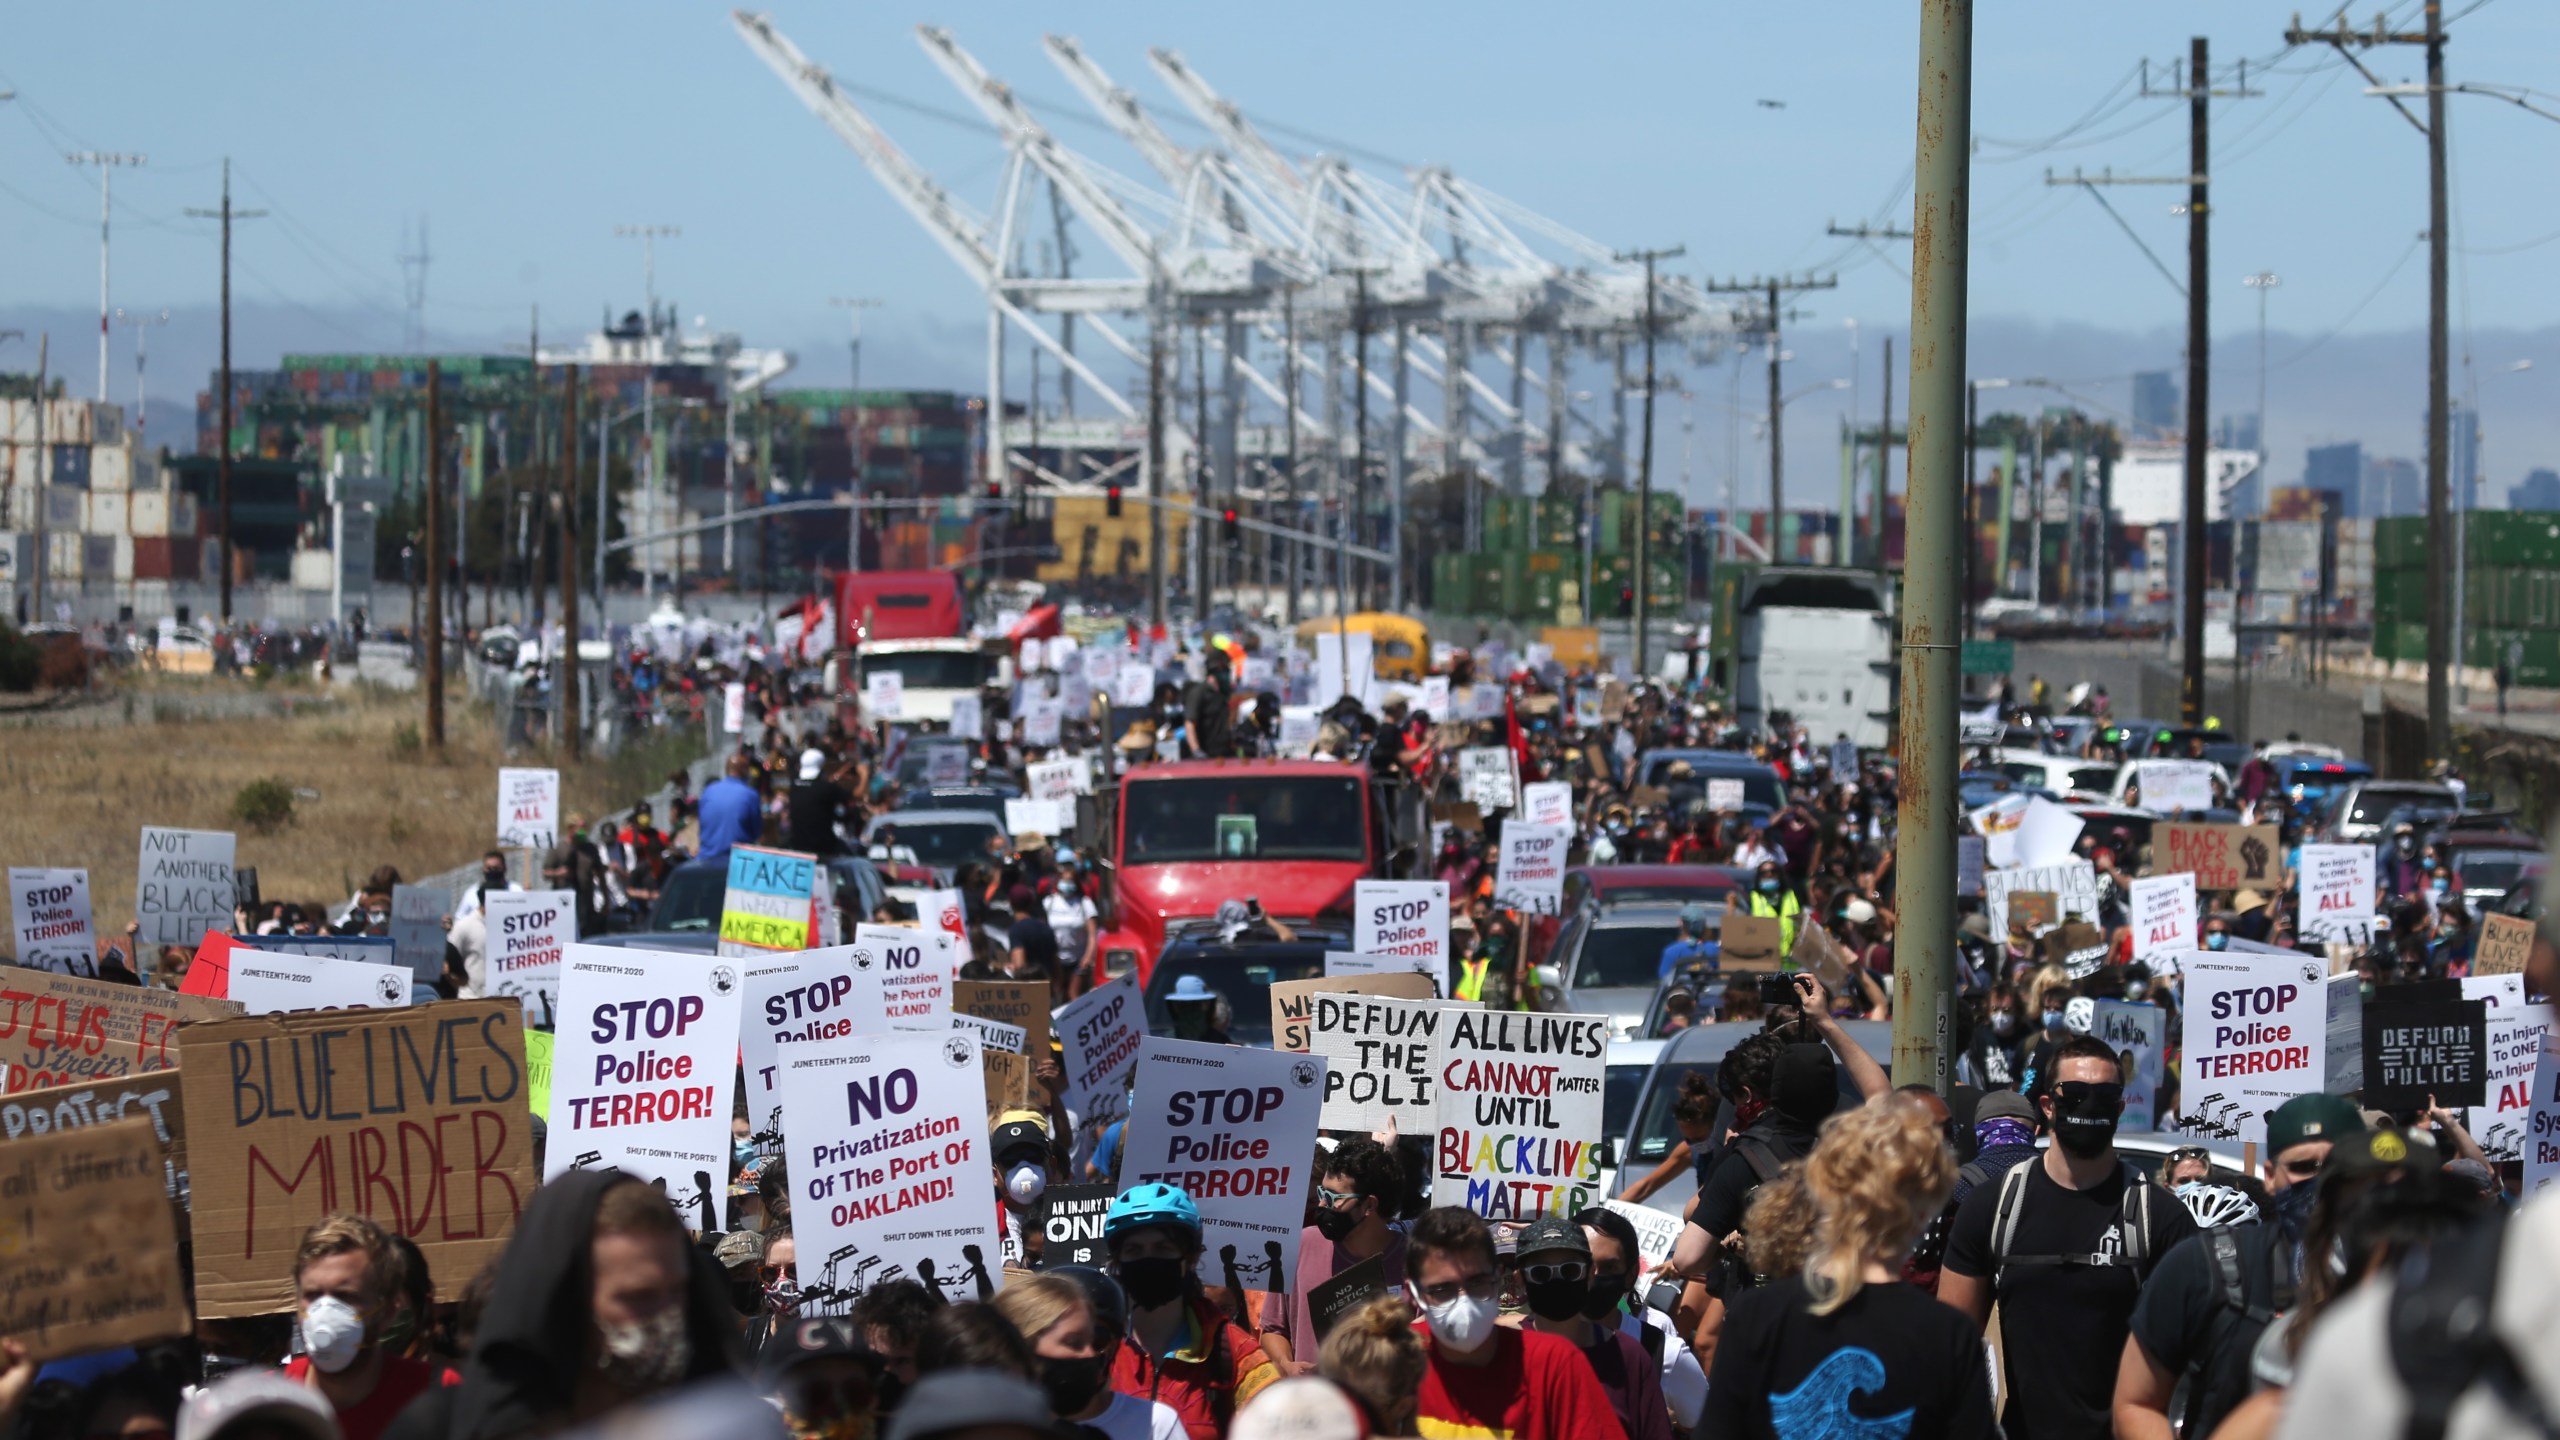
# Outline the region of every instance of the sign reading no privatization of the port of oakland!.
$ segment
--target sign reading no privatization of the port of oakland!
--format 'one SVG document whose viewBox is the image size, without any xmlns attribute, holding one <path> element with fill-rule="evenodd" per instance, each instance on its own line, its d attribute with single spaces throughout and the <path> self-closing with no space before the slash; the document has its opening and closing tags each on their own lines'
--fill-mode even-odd
<svg viewBox="0 0 2560 1440">
<path fill-rule="evenodd" d="M 1562 878 L 1570 831 L 1565 825 L 1537 825 L 1514 822 L 1503 826 L 1497 874 L 1496 905 L 1530 914 L 1558 914 L 1561 907 Z"/>
<path fill-rule="evenodd" d="M 2185 1134 L 2264 1143 L 2266 1115 L 2294 1096 L 2324 1089 L 2328 1009 L 2324 961 L 2303 953 L 2268 955 L 2197 950 L 2181 957 L 2185 976 L 2181 1110 L 2172 1128 Z"/>
<path fill-rule="evenodd" d="M 1204 1249 L 1196 1271 L 1204 1284 L 1285 1294 L 1294 1284 L 1299 1236 L 1304 1225 L 1310 1165 L 1319 1127 L 1326 1061 L 1304 1054 L 1149 1038 L 1142 1043 L 1137 1081 L 1122 1142 L 1121 1187 L 1166 1183 L 1185 1190 L 1200 1208 Z"/>
<path fill-rule="evenodd" d="M 854 976 L 854 1013 L 869 1017 L 870 1028 L 877 1030 L 949 1030 L 955 969 L 948 950 L 923 929 L 915 927 L 858 924 L 844 961 Z"/>
<path fill-rule="evenodd" d="M 561 971 L 568 949 L 577 940 L 574 892 L 562 890 L 491 891 L 483 898 L 486 924 L 485 993 L 518 999 L 525 1007 L 528 1025 L 549 1029 L 559 1013 Z"/>
<path fill-rule="evenodd" d="M 199 831 L 146 826 L 141 831 L 135 915 L 142 928 L 137 939 L 141 944 L 195 947 L 207 930 L 229 932 L 237 899 L 234 872 L 236 837 L 232 832 Z"/>
<path fill-rule="evenodd" d="M 814 855 L 739 844 L 731 849 L 717 941 L 718 954 L 735 959 L 768 952 L 788 952 L 811 948 L 818 863 Z"/>
<path fill-rule="evenodd" d="M 498 781 L 497 843 L 500 848 L 527 848 L 546 849 L 556 844 L 560 825 L 560 778 L 557 769 L 501 768 Z"/>
<path fill-rule="evenodd" d="M 1608 1016 L 1452 1009 L 1440 1018 L 1437 1132 L 1433 1147 L 1433 1204 L 1463 1206 L 1492 1221 L 1527 1221 L 1549 1213 L 1569 1216 L 1601 1200 L 1599 1155 L 1610 1022 Z"/>
<path fill-rule="evenodd" d="M 987 1120 L 978 1041 L 967 1032 L 846 1035 L 794 1048 L 783 1061 L 780 1086 L 789 1139 L 786 1168 L 793 1189 L 791 1227 L 798 1255 L 802 1315 L 846 1313 L 863 1292 L 887 1280 L 914 1279 L 948 1302 L 989 1296 L 1000 1281 L 1003 1240 L 988 1193 Z"/>
<path fill-rule="evenodd" d="M 84 976 L 95 976 L 97 955 L 87 872 L 84 868 L 10 868 L 8 873 L 17 964 L 26 967 Z"/>
<path fill-rule="evenodd" d="M 230 954 L 229 997 L 244 1004 L 251 1015 L 311 1010 L 393 1008 L 409 1005 L 414 978 L 406 967 L 342 960 L 319 955 L 274 952 L 235 947 Z"/>
<path fill-rule="evenodd" d="M 2364 845 L 2304 844 L 2301 848 L 2297 875 L 2298 933 L 2304 940 L 2363 943 L 2371 938 L 2376 884 L 2375 851 Z"/>
<path fill-rule="evenodd" d="M 561 1006 L 545 1158 L 545 1179 L 576 1169 L 613 1167 L 658 1184 L 692 1229 L 719 1230 L 732 1152 L 731 1124 L 742 993 L 740 962 L 714 956 L 577 944 L 570 946 L 560 981 Z"/>
<path fill-rule="evenodd" d="M 1362 880 L 1354 881 L 1353 954 L 1406 956 L 1429 961 L 1434 973 L 1446 971 L 1451 923 L 1448 885 L 1440 881 Z"/>
</svg>

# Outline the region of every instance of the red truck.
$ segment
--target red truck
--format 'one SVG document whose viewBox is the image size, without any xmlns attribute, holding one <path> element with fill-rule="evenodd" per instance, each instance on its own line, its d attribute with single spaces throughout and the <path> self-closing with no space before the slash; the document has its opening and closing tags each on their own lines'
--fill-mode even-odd
<svg viewBox="0 0 2560 1440">
<path fill-rule="evenodd" d="M 857 648 L 861 640 L 877 641 L 960 637 L 967 632 L 967 610 L 961 583 L 956 574 L 940 571 L 843 572 L 836 577 L 837 641 L 843 648 Z"/>
</svg>

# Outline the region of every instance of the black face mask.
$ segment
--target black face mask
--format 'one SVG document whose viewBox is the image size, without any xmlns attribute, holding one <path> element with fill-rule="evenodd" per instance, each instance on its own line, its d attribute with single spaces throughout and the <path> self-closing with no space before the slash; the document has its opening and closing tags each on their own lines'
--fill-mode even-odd
<svg viewBox="0 0 2560 1440">
<path fill-rule="evenodd" d="M 1087 1408 L 1108 1383 L 1110 1361 L 1107 1356 L 1098 1355 L 1077 1359 L 1044 1358 L 1040 1360 L 1040 1380 L 1054 1415 L 1064 1417 L 1076 1414 Z"/>
<path fill-rule="evenodd" d="M 1325 1240 L 1338 1244 L 1357 1228 L 1362 1220 L 1356 1206 L 1350 1209 L 1339 1209 L 1329 1206 L 1319 1206 L 1312 1223 Z"/>
<path fill-rule="evenodd" d="M 1528 1307 L 1536 1316 L 1554 1322 L 1569 1320 L 1581 1314 L 1590 1297 L 1591 1283 L 1587 1275 L 1573 1280 L 1554 1280 L 1542 1283 L 1524 1282 L 1523 1289 Z"/>
<path fill-rule="evenodd" d="M 1589 1284 L 1589 1292 L 1581 1308 L 1583 1317 L 1596 1323 L 1606 1324 L 1617 1319 L 1620 1305 L 1626 1294 L 1629 1276 L 1622 1273 L 1595 1272 Z"/>
<path fill-rule="evenodd" d="M 2121 1086 L 2073 1082 L 2069 1085 L 2057 1085 L 2052 1092 L 2054 1141 L 2072 1155 L 2086 1160 L 2108 1152 L 2116 1132 L 2122 1109 Z"/>
<path fill-rule="evenodd" d="M 1118 1278 L 1131 1304 L 1142 1309 L 1158 1308 L 1181 1297 L 1189 1269 L 1179 1258 L 1159 1257 L 1119 1262 Z"/>
<path fill-rule="evenodd" d="M 875 1412 L 879 1421 L 884 1422 L 897 1410 L 907 1387 L 906 1382 L 884 1367 L 874 1380 Z M 879 1429 L 885 1433 L 886 1424 L 881 1422 Z"/>
</svg>

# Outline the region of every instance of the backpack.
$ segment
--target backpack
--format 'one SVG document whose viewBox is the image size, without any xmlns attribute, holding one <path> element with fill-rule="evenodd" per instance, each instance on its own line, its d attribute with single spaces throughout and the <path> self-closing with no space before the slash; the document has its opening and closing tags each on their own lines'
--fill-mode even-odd
<svg viewBox="0 0 2560 1440">
<path fill-rule="evenodd" d="M 1709 1276 L 1709 1293 L 1721 1298 L 1766 1285 L 1774 1277 L 1759 1275 L 1751 1267 L 1743 1247 L 1727 1244 L 1719 1250 Z M 1750 1168 L 1754 1177 L 1753 1190 L 1780 1177 L 1783 1173 L 1781 1161 L 1764 1139 L 1747 1133 L 1733 1136 L 1719 1165 L 1737 1157 Z M 1737 1227 L 1737 1236 L 1744 1232 Z"/>
<path fill-rule="evenodd" d="M 2198 1348 L 2187 1369 L 2188 1396 L 2182 1433 L 2205 1434 L 2201 1423 L 2208 1400 L 2206 1369 L 2215 1355 L 2226 1353 L 2226 1346 L 2237 1346 L 2244 1354 L 2256 1346 L 2262 1333 L 2277 1316 L 2291 1309 L 2296 1299 L 2295 1284 L 2286 1260 L 2287 1246 L 2279 1242 L 2269 1243 L 2267 1257 L 2273 1304 L 2251 1305 L 2242 1265 L 2239 1227 L 2225 1226 L 2205 1230 L 2200 1238 L 2215 1278 L 2217 1303 L 2205 1344 Z M 2247 1394 L 2245 1385 L 2241 1395 L 2230 1397 L 2235 1404 Z"/>
<path fill-rule="evenodd" d="M 2504 1230 L 2503 1216 L 2494 1216 L 2468 1231 L 2404 1259 L 2386 1313 L 2386 1338 L 2396 1376 L 2408 1398 L 2409 1409 L 2402 1433 L 2409 1440 L 2443 1440 L 2457 1402 L 2473 1385 L 2486 1384 L 2505 1411 L 2536 1435 L 2560 1437 L 2560 1427 L 2492 1322 Z"/>
<path fill-rule="evenodd" d="M 2019 1222 L 2028 1175 L 2040 1165 L 2032 1159 L 2012 1167 L 2002 1178 L 1992 1225 L 1992 1258 L 1995 1295 L 2004 1290 L 2008 1268 L 2017 1265 L 2049 1265 L 2071 1267 L 2131 1268 L 2139 1278 L 2151 1259 L 2151 1207 L 2160 1193 L 2146 1174 L 2126 1161 L 2119 1162 L 2125 1180 L 2115 1232 L 2119 1247 L 2117 1253 L 2096 1253 L 2013 1256 L 2010 1251 Z"/>
</svg>

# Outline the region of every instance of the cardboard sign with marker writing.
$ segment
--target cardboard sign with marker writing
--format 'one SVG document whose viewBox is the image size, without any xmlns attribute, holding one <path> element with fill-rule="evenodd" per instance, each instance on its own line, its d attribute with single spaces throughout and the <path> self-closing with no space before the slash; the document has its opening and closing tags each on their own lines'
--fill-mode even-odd
<svg viewBox="0 0 2560 1440">
<path fill-rule="evenodd" d="M 1343 1317 L 1387 1293 L 1382 1256 L 1373 1256 L 1346 1267 L 1332 1278 L 1310 1288 L 1307 1297 L 1316 1340 L 1320 1342 Z"/>
<path fill-rule="evenodd" d="M 979 1051 L 987 1101 L 987 1113 L 991 1118 L 1007 1110 L 1022 1108 L 1030 1102 L 1032 1085 L 1030 1060 L 1022 1054 L 1005 1052 L 981 1044 Z"/>
<path fill-rule="evenodd" d="M 2050 891 L 2018 891 L 2008 896 L 2008 918 L 2012 926 L 2023 924 L 2033 933 L 2038 933 L 2056 924 L 2059 918 L 2057 897 Z"/>
<path fill-rule="evenodd" d="M 178 1064 L 177 1025 L 185 1021 L 238 1017 L 246 1008 L 231 1000 L 91 980 L 19 967 L 0 967 L 0 1086 L 8 1093 L 53 1086 L 104 1081 L 173 1068 Z"/>
<path fill-rule="evenodd" d="M 2534 935 L 2534 923 L 2520 918 L 2498 914 L 2482 915 L 2480 932 L 2471 973 L 2480 976 L 2522 973 L 2530 956 Z"/>
<path fill-rule="evenodd" d="M 1018 1026 L 1026 1033 L 1022 1053 L 1030 1058 L 1034 1067 L 1050 1056 L 1050 986 L 1045 982 L 974 981 L 962 979 L 953 981 L 952 1012 Z"/>
<path fill-rule="evenodd" d="M 0 1146 L 0 1332 L 23 1344 L 34 1361 L 188 1334 L 194 1329 L 181 1273 L 174 1211 L 167 1198 L 163 1156 L 149 1120 L 138 1117 L 105 1125 L 65 1130 Z"/>
<path fill-rule="evenodd" d="M 2277 826 L 2188 823 L 2160 823 L 2153 828 L 2152 874 L 2187 872 L 2194 874 L 2199 891 L 2229 891 L 2245 888 L 2273 890 L 2281 881 L 2283 851 Z"/>
<path fill-rule="evenodd" d="M 1274 1019 L 1274 1049 L 1304 1053 L 1308 1050 L 1314 994 L 1320 992 L 1379 995 L 1407 999 L 1430 1000 L 1437 992 L 1430 977 L 1411 973 L 1390 973 L 1362 976 L 1331 976 L 1273 983 L 1270 988 Z"/>
<path fill-rule="evenodd" d="M 1784 925 L 1779 918 L 1739 914 L 1728 911 L 1722 922 L 1720 932 L 1720 966 L 1728 970 L 1777 970 L 1779 966 Z"/>
<path fill-rule="evenodd" d="M 146 1119 L 152 1126 L 165 1163 L 166 1191 L 174 1203 L 186 1195 L 183 1103 L 176 1073 L 163 1072 L 150 1076 L 96 1084 L 63 1086 L 14 1094 L 0 1101 L 0 1142 L 100 1126 L 131 1118 Z"/>
<path fill-rule="evenodd" d="M 2108 948 L 2104 933 L 2087 922 L 2073 921 L 2058 926 L 2043 939 L 2046 961 L 2063 965 L 2071 978 L 2080 979 L 2094 973 L 2104 962 Z"/>
</svg>

